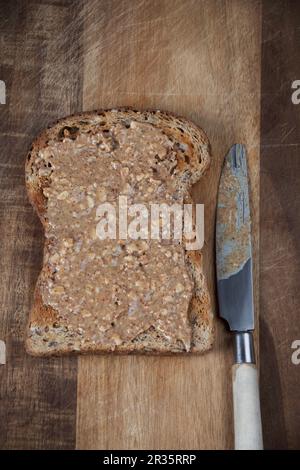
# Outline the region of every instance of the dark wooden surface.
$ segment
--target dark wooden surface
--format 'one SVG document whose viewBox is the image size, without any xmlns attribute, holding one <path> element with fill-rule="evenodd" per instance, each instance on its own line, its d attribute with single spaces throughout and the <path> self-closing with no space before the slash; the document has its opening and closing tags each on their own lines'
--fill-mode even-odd
<svg viewBox="0 0 300 470">
<path fill-rule="evenodd" d="M 0 79 L 5 80 L 8 94 L 6 106 L 0 106 L 0 229 L 1 236 L 0 255 L 1 270 L 0 295 L 0 338 L 6 341 L 8 351 L 7 366 L 0 366 L 0 449 L 74 448 L 76 440 L 77 372 L 77 360 L 73 358 L 44 360 L 33 359 L 24 353 L 23 336 L 34 285 L 40 268 L 42 249 L 42 235 L 40 225 L 27 201 L 24 186 L 24 155 L 33 137 L 44 127 L 57 118 L 81 110 L 83 57 L 82 48 L 84 21 L 82 14 L 82 2 L 61 0 L 17 1 L 0 1 Z M 291 82 L 300 78 L 300 1 L 264 0 L 262 12 L 261 120 L 260 271 L 260 337 L 261 393 L 265 444 L 267 448 L 300 448 L 300 367 L 291 363 L 291 343 L 300 337 L 300 290 L 299 286 L 300 232 L 300 162 L 298 153 L 300 144 L 300 105 L 296 106 L 291 103 Z M 232 0 L 229 5 L 244 0 Z"/>
<path fill-rule="evenodd" d="M 33 138 L 41 129 L 60 116 L 74 112 L 81 108 L 81 83 L 80 70 L 77 66 L 80 50 L 80 37 L 81 25 L 78 21 L 78 7 L 71 1 L 58 2 L 0 1 L 0 31 L 1 53 L 0 77 L 5 80 L 7 89 L 7 104 L 0 107 L 0 144 L 1 152 L 0 175 L 0 231 L 1 235 L 0 254 L 1 271 L 0 292 L 0 338 L 6 341 L 7 349 L 7 366 L 0 366 L 0 447 L 12 449 L 73 448 L 75 443 L 77 361 L 73 358 L 39 360 L 24 354 L 23 337 L 34 286 L 41 264 L 43 238 L 40 224 L 27 200 L 24 184 L 24 156 Z M 77 38 L 64 32 L 78 30 Z M 76 29 L 71 29 L 69 25 L 76 22 Z"/>
<path fill-rule="evenodd" d="M 276 1 L 268 0 L 263 2 L 261 92 L 261 160 L 260 183 L 261 190 L 260 203 L 260 343 L 262 404 L 265 444 L 267 448 L 277 449 L 281 448 L 300 449 L 300 366 L 293 365 L 291 361 L 292 350 L 291 345 L 294 340 L 300 339 L 300 105 L 294 105 L 291 100 L 291 85 L 293 81 L 300 78 L 300 1 Z"/>
</svg>

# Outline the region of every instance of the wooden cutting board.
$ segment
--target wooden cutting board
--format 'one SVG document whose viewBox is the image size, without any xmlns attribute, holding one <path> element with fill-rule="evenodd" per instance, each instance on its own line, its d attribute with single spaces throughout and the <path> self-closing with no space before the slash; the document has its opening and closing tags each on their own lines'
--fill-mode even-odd
<svg viewBox="0 0 300 470">
<path fill-rule="evenodd" d="M 167 1 L 137 2 L 109 1 L 109 8 L 103 8 L 103 2 L 88 2 L 84 12 L 85 20 L 83 109 L 121 105 L 166 109 L 190 118 L 206 130 L 211 142 L 213 159 L 210 174 L 194 189 L 197 200 L 205 204 L 205 219 L 206 233 L 205 264 L 213 297 L 214 260 L 213 253 L 214 223 L 217 187 L 223 156 L 234 142 L 246 143 L 249 155 L 255 233 L 258 217 L 259 119 L 260 107 L 260 8 L 258 2 L 240 1 Z M 217 321 L 215 348 L 203 357 L 168 358 L 130 357 L 84 357 L 79 359 L 76 446 L 80 448 L 140 448 L 144 449 L 225 448 L 233 447 L 230 368 L 232 361 L 231 342 L 221 323 Z"/>
<path fill-rule="evenodd" d="M 0 447 L 9 448 L 148 449 L 176 449 L 233 448 L 233 427 L 231 397 L 231 373 L 232 355 L 231 338 L 221 321 L 216 321 L 216 340 L 213 350 L 201 357 L 94 357 L 39 359 L 26 356 L 23 346 L 23 336 L 35 281 L 40 269 L 43 237 L 40 225 L 27 201 L 24 186 L 24 156 L 32 138 L 44 127 L 58 117 L 82 110 L 124 105 L 136 107 L 165 109 L 192 119 L 207 132 L 212 148 L 212 163 L 210 172 L 194 190 L 196 200 L 205 204 L 205 267 L 211 293 L 214 300 L 214 223 L 217 187 L 223 156 L 234 142 L 243 142 L 248 150 L 252 196 L 256 294 L 258 290 L 257 278 L 258 253 L 260 70 L 260 40 L 261 20 L 260 3 L 255 0 L 121 0 L 78 2 L 48 0 L 31 3 L 17 1 L 14 7 L 6 5 L 6 18 L 0 27 L 0 33 L 5 45 L 5 58 L 1 70 L 5 77 L 8 93 L 8 105 L 1 109 L 0 135 L 2 145 L 6 152 L 2 159 L 1 174 L 2 281 L 0 287 L 1 308 L 0 339 L 7 341 L 7 366 L 0 366 Z"/>
</svg>

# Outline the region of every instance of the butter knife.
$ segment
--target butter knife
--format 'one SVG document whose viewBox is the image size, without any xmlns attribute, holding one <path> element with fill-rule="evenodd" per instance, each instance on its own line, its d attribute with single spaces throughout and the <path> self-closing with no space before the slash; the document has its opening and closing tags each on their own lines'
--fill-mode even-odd
<svg viewBox="0 0 300 470">
<path fill-rule="evenodd" d="M 256 368 L 253 336 L 254 322 L 251 229 L 246 151 L 244 145 L 236 144 L 230 150 L 225 159 L 221 175 L 218 194 L 216 224 L 216 260 L 218 300 L 220 316 L 226 320 L 234 336 L 235 344 L 235 363 L 232 369 L 234 420 L 235 450 L 256 450 L 263 449 L 262 429 L 257 368 Z"/>
</svg>

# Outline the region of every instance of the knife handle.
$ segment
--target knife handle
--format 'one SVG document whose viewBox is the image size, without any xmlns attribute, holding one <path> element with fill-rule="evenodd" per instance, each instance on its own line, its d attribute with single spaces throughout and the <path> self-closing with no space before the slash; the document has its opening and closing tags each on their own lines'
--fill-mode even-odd
<svg viewBox="0 0 300 470">
<path fill-rule="evenodd" d="M 255 364 L 243 363 L 241 364 L 235 364 L 232 369 L 233 391 L 234 417 L 235 445 L 235 450 L 263 450 L 262 428 L 260 405 L 258 379 L 258 373 Z"/>
</svg>

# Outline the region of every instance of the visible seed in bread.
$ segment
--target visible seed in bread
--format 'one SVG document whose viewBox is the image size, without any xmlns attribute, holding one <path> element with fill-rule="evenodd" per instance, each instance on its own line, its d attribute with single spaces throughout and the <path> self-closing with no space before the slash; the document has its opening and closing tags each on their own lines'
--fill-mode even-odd
<svg viewBox="0 0 300 470">
<path fill-rule="evenodd" d="M 122 344 L 122 342 L 123 342 L 121 338 L 117 333 L 113 333 L 111 336 L 112 339 L 117 346 Z"/>
<path fill-rule="evenodd" d="M 184 291 L 184 287 L 181 283 L 177 283 L 176 288 L 176 293 L 180 293 Z"/>
<path fill-rule="evenodd" d="M 61 295 L 65 293 L 65 290 L 63 286 L 57 285 L 53 287 L 52 288 L 51 290 L 52 294 L 58 295 Z"/>
<path fill-rule="evenodd" d="M 73 238 L 70 237 L 63 240 L 63 242 L 64 246 L 68 248 L 72 247 L 74 245 L 74 241 Z"/>
<path fill-rule="evenodd" d="M 51 257 L 50 255 L 49 262 L 54 264 L 58 262 L 60 258 L 58 253 L 53 254 Z"/>
<path fill-rule="evenodd" d="M 69 195 L 68 191 L 62 191 L 61 193 L 57 195 L 57 199 L 60 200 L 65 200 Z"/>
</svg>

